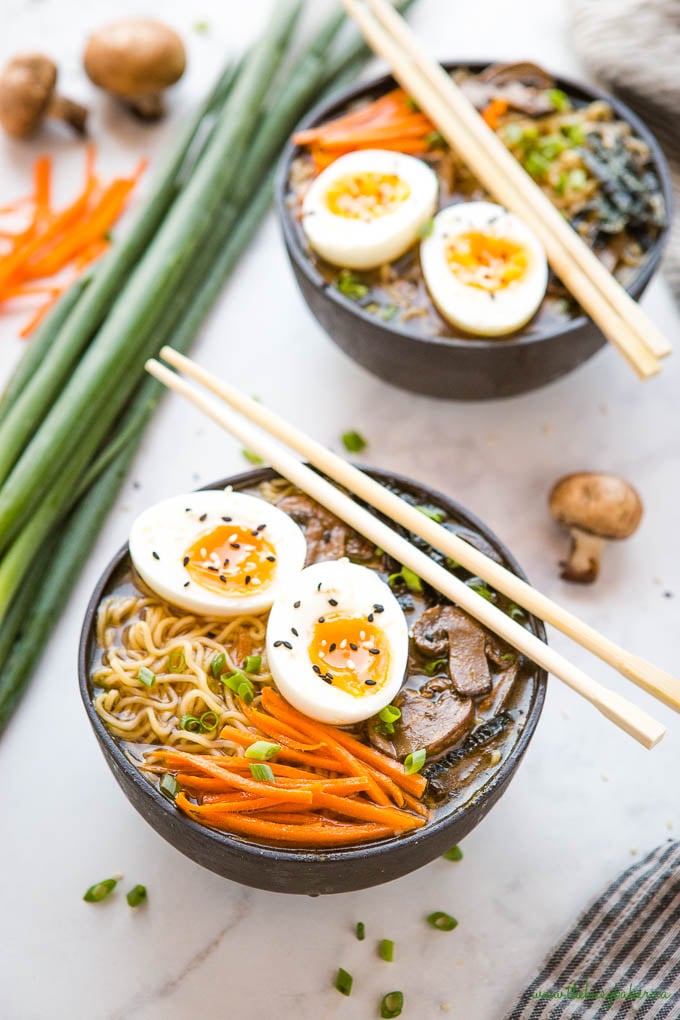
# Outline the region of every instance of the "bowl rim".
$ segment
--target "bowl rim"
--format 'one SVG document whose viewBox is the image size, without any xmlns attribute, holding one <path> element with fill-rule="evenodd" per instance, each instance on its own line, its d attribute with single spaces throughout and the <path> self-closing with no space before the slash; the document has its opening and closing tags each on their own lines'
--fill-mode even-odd
<svg viewBox="0 0 680 1020">
<path fill-rule="evenodd" d="M 279 160 L 275 176 L 274 195 L 278 216 L 286 247 L 297 268 L 317 290 L 321 290 L 332 303 L 383 333 L 428 346 L 482 350 L 492 350 L 527 347 L 574 333 L 593 323 L 589 316 L 581 313 L 564 324 L 547 325 L 532 335 L 521 333 L 502 338 L 424 336 L 409 328 L 408 324 L 381 320 L 365 310 L 326 281 L 311 260 L 302 245 L 287 205 L 288 183 L 291 163 L 300 150 L 290 137 Z M 666 206 L 667 220 L 634 276 L 623 286 L 635 300 L 641 295 L 657 270 L 667 242 L 673 217 L 673 198 L 670 171 L 665 155 L 651 130 L 622 100 L 597 86 L 551 72 L 557 86 L 569 95 L 588 102 L 602 100 L 610 104 L 621 120 L 627 121 L 649 147 Z M 341 111 L 349 103 L 371 93 L 378 95 L 397 85 L 393 76 L 388 73 L 357 83 L 318 102 L 300 122 L 295 131 L 311 127 Z M 440 63 L 448 71 L 465 67 L 477 74 L 497 61 L 484 60 L 445 60 Z"/>
<path fill-rule="evenodd" d="M 547 688 L 547 671 L 537 666 L 534 675 L 534 690 L 522 729 L 506 758 L 480 791 L 459 809 L 431 822 L 423 829 L 374 843 L 322 851 L 266 846 L 199 824 L 179 811 L 171 800 L 158 791 L 129 759 L 96 712 L 90 692 L 90 650 L 95 636 L 97 611 L 111 579 L 130 554 L 127 541 L 106 565 L 95 586 L 85 611 L 78 645 L 78 679 L 80 694 L 90 723 L 109 766 L 122 773 L 143 797 L 147 798 L 170 819 L 213 846 L 218 853 L 222 847 L 266 862 L 331 865 L 336 861 L 371 860 L 437 836 L 451 825 L 474 813 L 479 804 L 490 798 L 492 805 L 497 787 L 502 789 L 520 763 L 537 726 L 544 704 Z M 381 482 L 404 487 L 407 492 L 416 489 L 426 492 L 430 501 L 438 500 L 467 527 L 480 533 L 501 556 L 505 564 L 522 578 L 527 578 L 511 552 L 487 525 L 455 500 L 426 484 L 389 470 L 361 465 L 362 469 Z M 196 491 L 232 486 L 238 490 L 254 486 L 279 474 L 271 466 L 249 470 L 200 486 Z M 529 615 L 532 631 L 547 644 L 547 637 L 543 620 Z"/>
</svg>

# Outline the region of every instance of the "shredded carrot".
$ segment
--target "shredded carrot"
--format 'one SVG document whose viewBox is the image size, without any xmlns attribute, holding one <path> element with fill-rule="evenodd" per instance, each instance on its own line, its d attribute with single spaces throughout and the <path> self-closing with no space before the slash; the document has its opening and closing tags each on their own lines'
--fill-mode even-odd
<svg viewBox="0 0 680 1020">
<path fill-rule="evenodd" d="M 482 116 L 488 126 L 494 130 L 498 128 L 500 118 L 507 112 L 508 104 L 506 100 L 499 98 L 495 98 L 489 102 L 482 112 Z"/>
<path fill-rule="evenodd" d="M 327 746 L 322 742 L 310 743 L 303 740 L 304 734 L 299 733 L 295 728 L 272 718 L 249 706 L 243 705 L 242 710 L 249 722 L 262 732 L 273 737 L 277 736 L 281 742 L 294 749 L 304 751 L 314 751 Z"/>
<path fill-rule="evenodd" d="M 27 322 L 20 331 L 19 336 L 23 339 L 29 336 L 39 325 L 52 309 L 59 299 L 62 292 L 60 291 L 48 299 Z"/>
<path fill-rule="evenodd" d="M 391 829 L 376 823 L 334 825 L 327 822 L 318 823 L 314 822 L 295 824 L 275 822 L 265 818 L 255 818 L 234 813 L 225 812 L 211 823 L 216 827 L 233 833 L 252 836 L 270 842 L 288 842 L 303 847 L 343 846 L 382 838 L 392 835 Z M 202 822 L 201 806 L 182 801 L 178 806 L 188 814 Z"/>
<path fill-rule="evenodd" d="M 329 809 L 335 813 L 351 818 L 366 821 L 374 821 L 387 826 L 395 832 L 405 831 L 422 826 L 425 821 L 421 818 L 395 808 L 374 805 L 367 802 L 349 797 L 341 797 L 325 791 L 315 791 L 313 795 L 313 806 Z"/>
</svg>

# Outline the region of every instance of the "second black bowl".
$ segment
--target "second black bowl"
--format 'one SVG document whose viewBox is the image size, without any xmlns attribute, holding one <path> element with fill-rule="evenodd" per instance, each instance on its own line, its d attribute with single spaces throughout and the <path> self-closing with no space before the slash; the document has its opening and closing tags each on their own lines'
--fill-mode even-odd
<svg viewBox="0 0 680 1020">
<path fill-rule="evenodd" d="M 528 326 L 505 340 L 446 337 L 423 337 L 403 323 L 382 321 L 343 295 L 324 279 L 307 252 L 298 224 L 293 221 L 287 202 L 291 163 L 300 151 L 291 141 L 285 151 L 278 172 L 276 195 L 285 244 L 298 285 L 308 306 L 331 339 L 359 364 L 384 380 L 405 389 L 437 397 L 461 400 L 479 400 L 512 396 L 539 388 L 576 368 L 607 343 L 596 325 L 583 314 L 553 325 Z M 672 198 L 669 169 L 664 156 L 652 133 L 624 103 L 599 89 L 556 77 L 556 85 L 577 103 L 605 100 L 649 147 L 670 216 Z M 313 127 L 343 113 L 347 105 L 362 98 L 374 99 L 395 86 L 395 80 L 389 75 L 352 88 L 318 107 L 303 121 L 301 128 Z M 664 227 L 626 288 L 635 299 L 642 295 L 658 266 L 669 230 Z M 450 71 L 463 66 L 474 72 L 482 71 L 489 62 L 448 62 L 443 65 Z"/>
</svg>

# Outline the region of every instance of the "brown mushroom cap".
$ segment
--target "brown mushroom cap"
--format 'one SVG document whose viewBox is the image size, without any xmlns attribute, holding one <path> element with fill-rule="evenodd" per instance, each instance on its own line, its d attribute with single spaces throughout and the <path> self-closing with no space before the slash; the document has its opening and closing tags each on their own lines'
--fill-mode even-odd
<svg viewBox="0 0 680 1020">
<path fill-rule="evenodd" d="M 565 476 L 556 483 L 549 496 L 549 509 L 554 519 L 566 527 L 577 528 L 591 535 L 608 539 L 623 539 L 628 537 L 638 528 L 643 512 L 643 504 L 637 492 L 629 483 L 615 475 L 592 472 L 582 472 Z"/>
<path fill-rule="evenodd" d="M 27 53 L 16 56 L 9 61 L 0 75 L 0 122 L 8 134 L 19 137 L 29 134 L 40 122 L 52 96 L 57 78 L 57 67 L 51 59 L 39 53 Z"/>
<path fill-rule="evenodd" d="M 131 99 L 157 94 L 176 82 L 182 75 L 186 66 L 185 48 L 179 35 L 164 23 L 148 18 L 130 18 L 111 23 L 94 33 L 88 41 L 84 56 L 84 64 L 86 72 L 94 84 L 122 98 Z"/>
</svg>

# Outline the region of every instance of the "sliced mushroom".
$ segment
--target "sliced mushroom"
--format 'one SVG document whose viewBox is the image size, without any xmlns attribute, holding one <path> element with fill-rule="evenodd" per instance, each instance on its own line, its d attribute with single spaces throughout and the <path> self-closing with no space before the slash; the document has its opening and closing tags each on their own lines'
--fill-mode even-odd
<svg viewBox="0 0 680 1020">
<path fill-rule="evenodd" d="M 406 689 L 394 699 L 394 703 L 401 711 L 401 717 L 394 725 L 394 733 L 388 736 L 381 731 L 380 719 L 372 720 L 368 729 L 371 742 L 384 752 L 403 760 L 409 754 L 424 747 L 428 756 L 435 755 L 455 744 L 473 724 L 475 714 L 473 702 L 468 698 L 461 698 L 453 691 L 449 682 L 441 683 L 441 678 L 427 682 L 420 690 Z"/>
<path fill-rule="evenodd" d="M 164 114 L 163 91 L 181 78 L 186 66 L 186 56 L 183 42 L 175 31 L 160 21 L 148 18 L 128 18 L 107 25 L 92 35 L 88 41 L 84 56 L 85 71 L 93 83 L 120 99 L 142 119 L 156 119 Z"/>
<path fill-rule="evenodd" d="M 422 654 L 430 658 L 448 656 L 448 665 L 451 682 L 457 692 L 466 697 L 478 697 L 490 693 L 492 682 L 486 655 L 487 632 L 464 612 L 452 606 L 434 606 L 424 612 L 414 626 L 413 637 L 415 645 Z"/>
<path fill-rule="evenodd" d="M 597 578 L 605 540 L 623 540 L 634 533 L 642 518 L 643 506 L 637 491 L 626 481 L 615 475 L 591 472 L 582 472 L 565 476 L 556 483 L 549 496 L 549 507 L 551 514 L 556 521 L 569 529 L 571 534 L 571 547 L 568 559 L 562 565 L 561 577 L 567 580 L 583 583 L 591 583 Z"/>
<path fill-rule="evenodd" d="M 477 109 L 482 110 L 494 99 L 502 99 L 513 109 L 531 116 L 540 116 L 554 112 L 554 107 L 545 91 L 553 86 L 554 81 L 550 75 L 537 65 L 530 62 L 492 64 L 480 74 L 463 78 L 460 83 L 462 90 Z"/>
<path fill-rule="evenodd" d="M 15 56 L 5 66 L 0 75 L 0 122 L 7 133 L 15 137 L 24 137 L 32 133 L 46 117 L 62 120 L 79 133 L 84 135 L 88 110 L 81 105 L 57 94 L 55 88 L 58 74 L 56 64 L 48 57 L 39 53 L 29 53 Z"/>
<path fill-rule="evenodd" d="M 512 82 L 519 82 L 542 89 L 548 89 L 553 87 L 555 83 L 552 75 L 539 65 L 530 61 L 518 61 L 514 62 L 501 62 L 490 65 L 478 75 L 479 80 L 501 84 Z"/>
<path fill-rule="evenodd" d="M 307 495 L 297 494 L 282 498 L 276 505 L 291 517 L 303 530 L 307 543 L 307 553 L 306 564 L 336 560 L 348 555 L 353 560 L 367 562 L 374 557 L 374 546 L 343 522 L 322 507 Z"/>
</svg>

